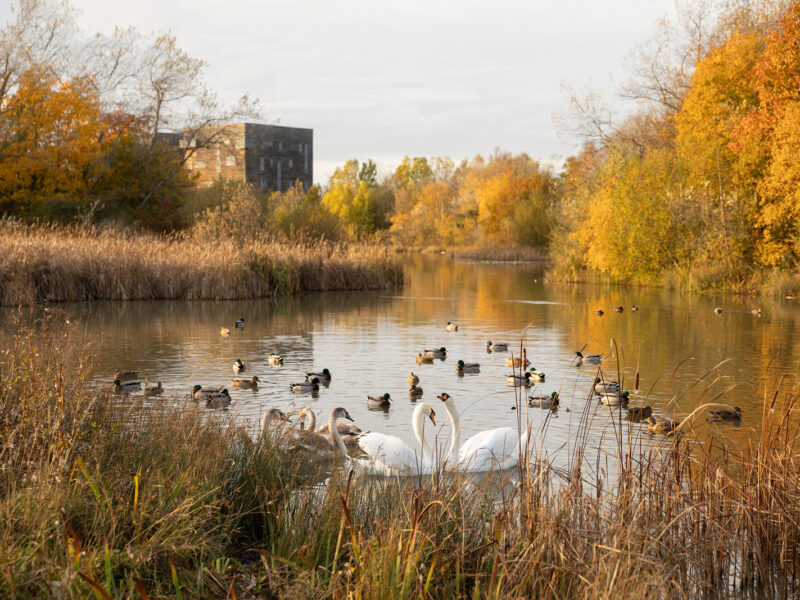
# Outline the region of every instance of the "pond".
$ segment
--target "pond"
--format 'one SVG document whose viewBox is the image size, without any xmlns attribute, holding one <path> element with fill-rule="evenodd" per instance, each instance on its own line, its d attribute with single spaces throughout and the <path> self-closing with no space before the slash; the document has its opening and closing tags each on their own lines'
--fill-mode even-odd
<svg viewBox="0 0 800 600">
<path fill-rule="evenodd" d="M 450 432 L 446 414 L 436 395 L 445 391 L 454 398 L 461 413 L 464 438 L 486 428 L 516 426 L 526 411 L 516 411 L 515 389 L 506 385 L 506 359 L 524 344 L 533 366 L 546 373 L 546 381 L 526 393 L 560 392 L 561 407 L 555 412 L 528 409 L 536 441 L 550 457 L 564 463 L 570 458 L 598 366 L 575 366 L 575 353 L 578 349 L 607 356 L 601 367 L 608 379 L 622 378 L 624 388 L 633 391 L 635 371 L 641 379 L 633 405 L 651 405 L 657 418 L 677 418 L 724 392 L 718 400 L 741 407 L 744 417 L 741 424 L 708 425 L 702 415 L 691 428 L 699 438 L 713 433 L 741 442 L 757 428 L 767 393 L 771 396 L 781 375 L 793 378 L 797 362 L 800 309 L 795 302 L 689 295 L 653 288 L 543 283 L 541 269 L 531 265 L 490 264 L 454 261 L 448 256 L 405 255 L 405 286 L 397 290 L 325 293 L 274 301 L 187 302 L 183 301 L 100 303 L 64 307 L 84 328 L 99 358 L 98 384 L 111 385 L 114 368 L 137 371 L 163 383 L 165 395 L 151 402 L 192 402 L 188 396 L 193 384 L 230 386 L 233 360 L 240 358 L 247 368 L 239 377 L 259 376 L 258 390 L 231 390 L 233 401 L 226 414 L 255 424 L 271 406 L 287 411 L 308 404 L 322 424 L 333 407 L 344 405 L 361 428 L 393 434 L 415 446 L 409 422 L 415 405 L 408 397 L 408 372 L 418 373 L 425 400 L 436 407 L 438 443 L 445 444 Z M 589 444 L 613 452 L 616 444 L 610 409 L 592 401 L 588 406 Z M 290 383 L 303 380 L 305 372 L 330 368 L 333 381 L 314 395 L 291 393 Z M 448 349 L 446 360 L 417 366 L 416 352 L 431 347 Z M 389 393 L 393 401 L 389 411 L 368 410 L 366 396 Z M 480 374 L 457 375 L 457 360 L 480 363 Z M 509 352 L 487 353 L 486 340 L 509 343 Z M 274 352 L 285 356 L 283 367 L 269 367 L 267 357 Z M 623 432 L 647 433 L 645 425 L 622 423 Z M 664 439 L 641 435 L 643 445 L 662 444 Z M 459 324 L 458 333 L 444 330 L 448 320 Z M 246 329 L 235 330 L 232 323 L 244 316 Z M 220 336 L 220 326 L 232 328 L 230 337 Z M 760 317 L 751 313 L 757 306 L 764 309 Z M 2 321 L 8 326 L 10 310 Z"/>
</svg>

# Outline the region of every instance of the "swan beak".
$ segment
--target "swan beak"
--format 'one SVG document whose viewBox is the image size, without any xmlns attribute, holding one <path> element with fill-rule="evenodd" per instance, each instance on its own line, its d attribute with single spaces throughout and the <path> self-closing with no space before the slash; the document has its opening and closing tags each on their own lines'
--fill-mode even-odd
<svg viewBox="0 0 800 600">
<path fill-rule="evenodd" d="M 435 427 L 436 424 L 435 419 L 435 413 L 432 409 L 429 416 L 429 417 Z"/>
<path fill-rule="evenodd" d="M 345 418 L 350 421 L 353 422 L 354 422 L 354 419 L 350 416 L 348 412 L 345 412 Z"/>
</svg>

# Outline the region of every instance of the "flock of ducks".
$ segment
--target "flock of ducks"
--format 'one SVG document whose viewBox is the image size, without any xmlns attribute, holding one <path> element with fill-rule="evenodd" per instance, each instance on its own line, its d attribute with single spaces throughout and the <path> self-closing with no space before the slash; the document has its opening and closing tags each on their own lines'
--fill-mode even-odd
<svg viewBox="0 0 800 600">
<path fill-rule="evenodd" d="M 355 424 L 346 408 L 337 407 L 332 410 L 327 423 L 317 429 L 317 417 L 312 409 L 304 406 L 297 411 L 294 426 L 287 426 L 291 417 L 274 407 L 262 417 L 261 432 L 266 436 L 279 424 L 283 436 L 293 445 L 321 456 L 348 456 L 355 452 L 366 458 L 355 458 L 372 471 L 384 474 L 395 474 L 413 469 L 418 472 L 431 470 L 441 461 L 454 467 L 477 471 L 514 466 L 527 441 L 511 428 L 497 428 L 476 434 L 461 445 L 460 440 L 460 418 L 453 398 L 445 392 L 438 396 L 453 424 L 451 443 L 446 455 L 437 457 L 423 435 L 426 419 L 436 424 L 434 406 L 424 402 L 417 405 L 412 416 L 412 428 L 420 449 L 411 449 L 399 438 L 375 432 L 365 432 Z M 603 406 L 624 410 L 629 421 L 646 423 L 650 432 L 656 434 L 674 434 L 681 425 L 671 420 L 656 421 L 651 406 L 630 406 L 630 392 L 620 389 L 619 383 L 596 377 L 591 390 Z M 509 356 L 505 362 L 506 366 L 519 369 L 506 375 L 507 386 L 526 388 L 546 381 L 546 374 L 532 366 L 523 347 L 520 356 Z M 137 391 L 156 396 L 164 391 L 161 382 L 137 379 L 138 372 L 116 370 L 114 374 L 114 391 L 128 393 Z M 230 405 L 231 397 L 227 388 L 196 385 L 191 389 L 191 399 L 205 402 L 208 408 L 224 408 Z M 289 390 L 296 393 L 319 391 L 320 384 L 328 386 L 333 378 L 330 369 L 305 373 L 305 380 L 292 383 Z M 532 394 L 527 397 L 527 406 L 556 411 L 560 402 L 558 391 L 547 394 Z M 446 360 L 446 347 L 424 349 L 416 354 L 416 363 L 423 364 Z M 735 407 L 709 411 L 709 420 L 736 422 L 742 419 L 742 409 Z M 390 393 L 366 396 L 369 409 L 388 410 L 392 402 Z M 419 376 L 411 370 L 407 379 L 409 386 L 408 394 L 413 402 L 424 395 Z M 258 390 L 259 378 L 254 375 L 249 378 L 235 378 L 231 380 L 231 388 Z M 601 354 L 586 354 L 576 351 L 575 366 L 602 364 L 603 358 Z M 459 375 L 480 372 L 480 364 L 458 360 L 456 370 Z M 507 352 L 510 344 L 486 341 L 486 353 Z M 285 358 L 278 354 L 270 354 L 267 359 L 270 366 L 282 366 Z M 246 372 L 246 365 L 238 357 L 231 367 L 235 374 Z M 449 332 L 457 332 L 460 326 L 449 321 L 444 329 Z M 234 322 L 234 329 L 244 329 L 244 317 Z M 230 335 L 230 329 L 223 327 L 220 332 L 224 336 Z"/>
</svg>

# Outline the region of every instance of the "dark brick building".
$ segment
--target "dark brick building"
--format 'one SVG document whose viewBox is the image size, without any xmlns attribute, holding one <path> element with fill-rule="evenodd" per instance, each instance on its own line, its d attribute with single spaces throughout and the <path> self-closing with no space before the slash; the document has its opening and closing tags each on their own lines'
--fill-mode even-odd
<svg viewBox="0 0 800 600">
<path fill-rule="evenodd" d="M 197 185 L 207 186 L 220 179 L 247 180 L 263 189 L 283 191 L 291 187 L 298 179 L 307 190 L 313 183 L 313 129 L 251 123 L 235 123 L 209 128 L 203 132 L 204 139 L 213 141 L 202 144 L 187 162 L 187 167 L 195 174 Z M 187 150 L 196 148 L 196 140 L 183 140 Z"/>
</svg>

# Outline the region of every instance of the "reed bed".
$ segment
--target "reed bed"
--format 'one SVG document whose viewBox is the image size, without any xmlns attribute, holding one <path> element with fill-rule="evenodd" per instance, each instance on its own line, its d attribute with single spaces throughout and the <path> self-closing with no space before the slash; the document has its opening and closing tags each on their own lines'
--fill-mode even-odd
<svg viewBox="0 0 800 600">
<path fill-rule="evenodd" d="M 618 453 L 607 459 L 578 442 L 567 469 L 555 469 L 540 452 L 521 463 L 518 473 L 477 478 L 451 473 L 389 481 L 352 474 L 346 463 L 323 465 L 289 451 L 278 433 L 259 439 L 243 425 L 198 409 L 188 399 L 120 401 L 92 385 L 92 358 L 79 333 L 52 312 L 34 325 L 20 328 L 0 360 L 0 596 L 18 598 L 58 597 L 139 598 L 193 597 L 269 598 L 725 598 L 798 597 L 800 558 L 800 470 L 795 413 L 799 390 L 781 387 L 765 406 L 763 425 L 749 447 L 735 451 L 712 439 L 702 444 L 688 436 L 666 439 L 663 447 L 647 452 L 636 451 L 636 440 L 618 438 Z M 597 466 L 604 460 L 614 461 L 618 475 L 608 479 Z M 581 423 L 587 425 L 591 412 L 587 407 Z"/>
<path fill-rule="evenodd" d="M 378 244 L 342 244 L 311 240 L 291 242 L 268 238 L 203 240 L 184 236 L 165 236 L 120 230 L 46 225 L 25 225 L 6 220 L 0 222 L 0 304 L 14 306 L 50 302 L 105 300 L 170 299 L 211 299 L 218 300 L 264 298 L 314 291 L 379 289 L 402 283 L 402 272 L 396 257 Z"/>
<path fill-rule="evenodd" d="M 546 248 L 519 246 L 479 246 L 473 247 L 457 248 L 453 249 L 453 257 L 457 260 L 465 260 L 495 262 L 533 262 L 548 263 L 548 253 Z"/>
</svg>

